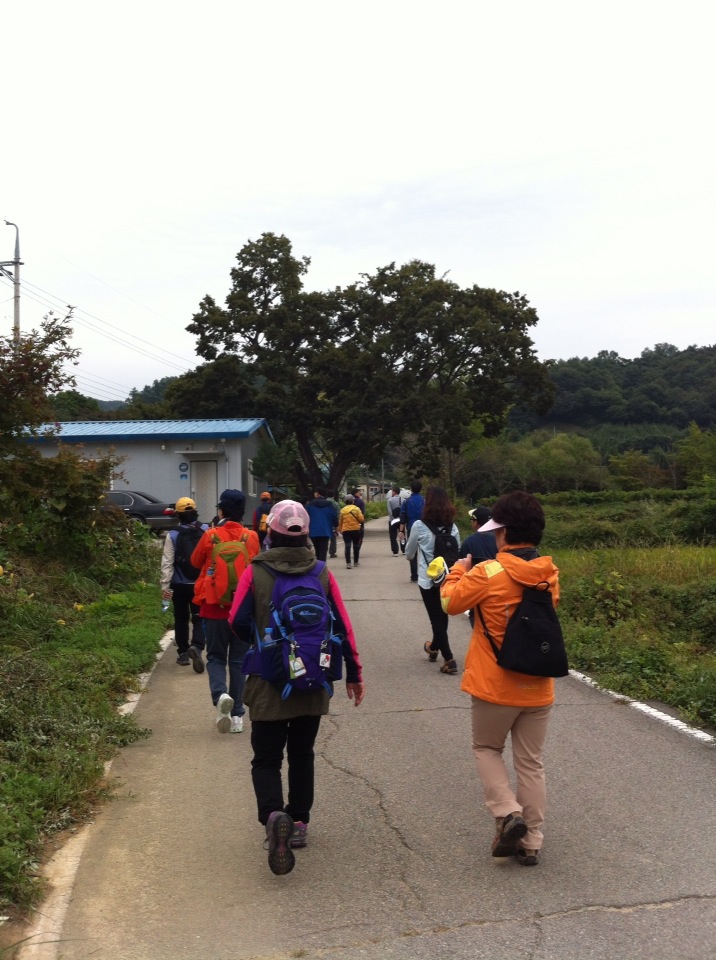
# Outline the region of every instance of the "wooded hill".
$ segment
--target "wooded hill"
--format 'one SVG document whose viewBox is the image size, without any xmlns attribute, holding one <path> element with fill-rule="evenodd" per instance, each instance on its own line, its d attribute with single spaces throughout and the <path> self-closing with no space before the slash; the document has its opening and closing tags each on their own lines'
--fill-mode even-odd
<svg viewBox="0 0 716 960">
<path fill-rule="evenodd" d="M 594 358 L 575 358 L 548 362 L 549 377 L 555 388 L 555 403 L 544 418 L 522 412 L 515 412 L 512 422 L 522 430 L 546 428 L 568 429 L 612 425 L 624 426 L 654 424 L 683 430 L 693 421 L 703 430 L 716 426 L 716 346 L 699 347 L 691 346 L 681 352 L 671 344 L 662 343 L 644 351 L 635 359 L 623 359 L 615 352 L 602 351 Z"/>
<path fill-rule="evenodd" d="M 646 349 L 636 359 L 626 359 L 611 351 L 603 351 L 593 358 L 581 357 L 545 362 L 549 379 L 555 387 L 554 405 L 543 418 L 522 409 L 512 411 L 510 426 L 521 433 L 537 429 L 562 430 L 616 426 L 620 427 L 654 425 L 654 439 L 681 434 L 691 421 L 704 430 L 716 427 L 716 345 L 701 347 L 691 346 L 681 351 L 671 344 L 663 343 Z M 162 405 L 167 386 L 179 378 L 164 378 L 133 392 L 123 406 L 111 401 L 97 401 L 96 416 L 131 418 L 135 404 L 141 403 L 143 417 L 153 405 L 162 408 L 157 417 L 169 414 Z M 62 404 L 58 395 L 57 412 L 67 415 L 61 419 L 78 419 L 77 413 L 87 414 L 87 409 L 75 411 Z"/>
</svg>

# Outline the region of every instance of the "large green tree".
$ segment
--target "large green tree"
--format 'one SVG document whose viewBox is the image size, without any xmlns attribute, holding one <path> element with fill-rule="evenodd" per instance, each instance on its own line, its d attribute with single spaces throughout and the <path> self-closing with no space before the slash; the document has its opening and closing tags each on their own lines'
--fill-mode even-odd
<svg viewBox="0 0 716 960">
<path fill-rule="evenodd" d="M 233 355 L 240 359 L 245 406 L 242 415 L 261 415 L 281 425 L 280 434 L 294 439 L 298 453 L 296 468 L 299 490 L 322 484 L 335 492 L 353 463 L 376 465 L 387 446 L 410 438 L 412 471 L 429 474 L 435 471 L 441 449 L 458 450 L 475 416 L 481 418 L 487 435 L 500 431 L 511 404 L 523 403 L 544 413 L 553 398 L 545 367 L 537 361 L 528 331 L 539 318 L 524 296 L 473 286 L 466 289 L 437 274 L 433 265 L 418 261 L 384 267 L 346 287 L 323 292 L 304 290 L 303 281 L 311 261 L 294 257 L 288 237 L 267 233 L 243 246 L 231 274 L 232 285 L 223 308 L 207 295 L 187 329 L 197 336 L 197 352 L 211 367 Z M 168 403 L 180 396 L 183 388 L 177 384 L 167 394 Z"/>
</svg>

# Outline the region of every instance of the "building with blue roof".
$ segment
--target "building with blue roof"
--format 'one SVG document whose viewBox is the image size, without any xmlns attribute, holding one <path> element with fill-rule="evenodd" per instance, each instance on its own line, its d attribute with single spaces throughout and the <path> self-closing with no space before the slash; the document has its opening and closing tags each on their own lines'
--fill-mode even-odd
<svg viewBox="0 0 716 960">
<path fill-rule="evenodd" d="M 96 455 L 112 454 L 123 458 L 111 487 L 146 492 L 172 504 L 184 495 L 196 500 L 200 518 L 208 520 L 214 517 L 219 494 L 226 488 L 239 488 L 248 496 L 245 518 L 248 523 L 266 485 L 253 472 L 253 460 L 262 441 L 274 441 L 265 419 L 222 419 L 187 420 L 85 421 L 44 424 L 27 442 L 37 446 L 43 455 L 55 456 L 60 444 L 81 446 L 85 457 L 90 460 Z"/>
</svg>

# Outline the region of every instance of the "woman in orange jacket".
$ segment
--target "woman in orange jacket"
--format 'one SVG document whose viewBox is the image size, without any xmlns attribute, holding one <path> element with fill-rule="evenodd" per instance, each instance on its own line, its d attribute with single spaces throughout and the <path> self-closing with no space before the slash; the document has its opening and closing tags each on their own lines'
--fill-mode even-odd
<svg viewBox="0 0 716 960">
<path fill-rule="evenodd" d="M 516 856 L 521 865 L 537 865 L 543 841 L 546 793 L 542 755 L 550 712 L 554 699 L 554 680 L 505 670 L 497 664 L 496 657 L 482 627 L 480 618 L 476 616 L 461 686 L 472 698 L 472 727 L 473 749 L 487 807 L 495 818 L 496 833 L 492 843 L 492 857 Z M 559 599 L 558 570 L 550 557 L 541 557 L 537 550 L 545 525 L 543 509 L 535 497 L 519 490 L 500 497 L 492 509 L 492 518 L 480 528 L 480 532 L 494 531 L 498 549 L 497 557 L 471 567 L 471 557 L 459 560 L 451 569 L 440 591 L 444 610 L 453 616 L 479 606 L 490 634 L 499 648 L 508 622 L 525 588 L 547 581 L 555 606 Z M 511 786 L 503 754 L 508 732 L 511 736 L 516 792 Z"/>
</svg>

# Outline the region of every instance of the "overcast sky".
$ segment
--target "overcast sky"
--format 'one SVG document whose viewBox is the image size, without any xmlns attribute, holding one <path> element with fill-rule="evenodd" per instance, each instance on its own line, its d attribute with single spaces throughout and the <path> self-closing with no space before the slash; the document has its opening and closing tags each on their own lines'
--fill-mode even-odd
<svg viewBox="0 0 716 960">
<path fill-rule="evenodd" d="M 595 355 L 605 349 L 631 358 L 657 343 L 709 345 L 716 342 L 713 0 L 623 0 L 589 4 L 575 0 L 441 0 L 363 0 L 358 4 L 323 0 L 203 0 L 129 0 L 119 5 L 80 0 L 24 0 L 5 9 L 0 44 L 0 77 L 3 93 L 3 148 L 0 157 L 0 217 L 19 224 L 22 261 L 21 327 L 34 327 L 50 307 L 77 306 L 74 344 L 82 349 L 77 389 L 100 399 L 125 398 L 130 389 L 190 369 L 199 362 L 186 327 L 205 293 L 223 302 L 238 249 L 267 230 L 290 237 L 296 256 L 310 256 L 309 289 L 346 285 L 392 261 L 425 260 L 463 286 L 475 284 L 526 294 L 541 319 L 532 334 L 540 359 Z M 0 331 L 12 332 L 12 284 L 0 281 Z M 0 261 L 13 259 L 15 231 L 0 222 Z"/>
</svg>

